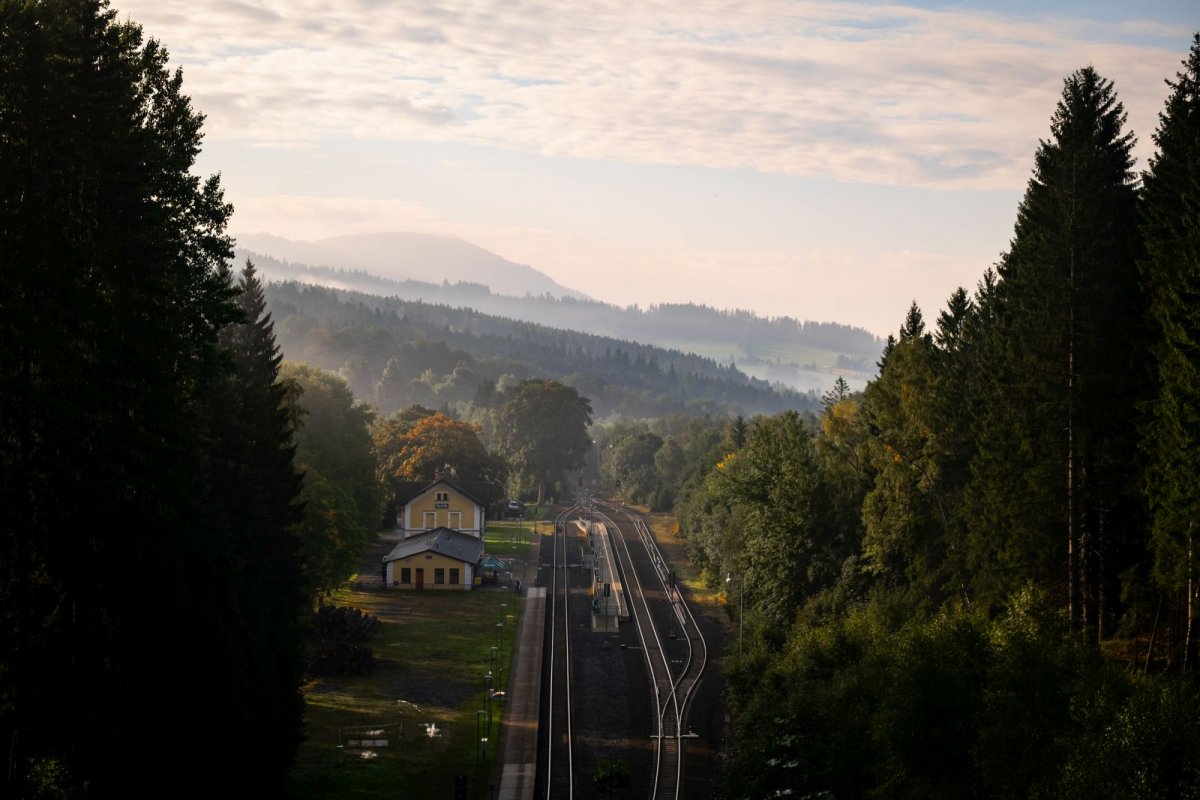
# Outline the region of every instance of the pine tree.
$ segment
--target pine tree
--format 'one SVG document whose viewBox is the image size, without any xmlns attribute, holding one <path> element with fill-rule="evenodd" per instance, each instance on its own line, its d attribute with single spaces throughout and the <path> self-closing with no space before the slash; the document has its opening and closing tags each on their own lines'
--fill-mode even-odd
<svg viewBox="0 0 1200 800">
<path fill-rule="evenodd" d="M 899 333 L 900 342 L 925 336 L 925 327 L 923 315 L 915 300 L 911 305 Z"/>
<path fill-rule="evenodd" d="M 871 448 L 874 482 L 863 503 L 863 554 L 867 569 L 885 585 L 894 588 L 914 587 L 913 602 L 938 603 L 940 586 L 944 583 L 945 530 L 949 509 L 941 494 L 943 479 L 937 434 L 941 424 L 936 415 L 937 354 L 930 335 L 924 332 L 923 314 L 914 302 L 906 316 L 898 341 L 893 346 L 880 375 L 863 393 L 863 418 L 872 435 Z"/>
<path fill-rule="evenodd" d="M 223 623 L 234 644 L 229 651 L 228 673 L 239 677 L 227 689 L 234 699 L 227 721 L 248 738 L 261 742 L 252 752 L 232 751 L 230 761 L 249 786 L 270 794 L 280 794 L 283 785 L 271 783 L 285 774 L 299 744 L 302 705 L 299 689 L 302 671 L 300 621 L 306 608 L 297 527 L 304 517 L 298 500 L 303 480 L 293 466 L 295 409 L 289 407 L 290 386 L 278 379 L 282 355 L 274 337 L 273 325 L 253 262 L 247 260 L 238 284 L 237 306 L 242 318 L 220 330 L 219 342 L 233 364 L 227 379 L 214 394 L 214 416 L 222 421 L 216 432 L 213 484 L 228 538 L 228 556 L 233 562 L 230 617 Z"/>
<path fill-rule="evenodd" d="M 934 341 L 940 349 L 948 353 L 956 353 L 962 349 L 964 338 L 966 321 L 972 312 L 974 307 L 970 298 L 964 288 L 958 287 L 947 302 L 947 307 L 939 316 L 937 322 L 937 329 L 934 335 Z"/>
<path fill-rule="evenodd" d="M 729 423 L 727 427 L 726 438 L 728 445 L 733 451 L 740 450 L 745 444 L 749 434 L 749 427 L 743 416 L 739 414 L 734 417 Z"/>
<path fill-rule="evenodd" d="M 1124 567 L 1116 543 L 1139 532 L 1137 501 L 1129 490 L 1135 445 L 1130 424 L 1142 385 L 1138 369 L 1145 343 L 1141 294 L 1134 265 L 1139 251 L 1131 134 L 1122 131 L 1126 116 L 1110 82 L 1088 67 L 1069 75 L 1051 124 L 1052 137 L 1038 147 L 1034 173 L 1019 209 L 1014 238 L 999 267 L 996 361 L 980 367 L 990 371 L 973 492 L 979 504 L 972 516 L 976 566 L 1018 580 L 1028 575 L 1045 586 L 1064 586 L 1063 599 L 1075 623 L 1101 633 L 1115 592 L 1114 579 Z M 1011 580 L 1000 579 L 1002 590 L 1014 588 Z"/>
<path fill-rule="evenodd" d="M 212 414 L 232 367 L 217 345 L 218 330 L 238 316 L 226 268 L 233 246 L 224 229 L 231 212 L 217 179 L 192 176 L 203 117 L 194 111 L 163 48 L 98 0 L 0 2 L 0 255 L 0 505 L 5 509 L 0 534 L 0 734 L 6 762 L 0 772 L 0 796 L 131 796 L 187 778 L 186 793 L 216 793 L 235 761 L 250 768 L 249 785 L 278 795 L 283 773 L 277 750 L 292 747 L 298 734 L 297 706 L 281 716 L 260 699 L 276 693 L 294 697 L 296 676 L 257 668 L 294 649 L 284 630 L 255 642 L 262 616 L 253 606 L 277 578 L 256 572 L 233 510 L 214 478 L 243 468 L 228 459 L 228 420 Z M 266 709 L 254 722 L 243 739 L 237 723 Z M 255 759 L 265 743 L 269 758 Z M 265 473 L 259 486 L 279 478 Z"/>
<path fill-rule="evenodd" d="M 838 376 L 835 381 L 833 387 L 822 395 L 821 400 L 823 409 L 827 411 L 834 405 L 848 398 L 852 394 L 848 384 L 842 376 Z"/>
<path fill-rule="evenodd" d="M 894 335 L 889 334 L 886 340 L 879 359 L 876 363 L 878 369 L 881 373 L 886 366 L 887 360 L 896 344 L 896 339 Z"/>
<path fill-rule="evenodd" d="M 1192 654 L 1196 598 L 1200 582 L 1200 553 L 1196 552 L 1200 514 L 1200 483 L 1196 474 L 1200 456 L 1200 307 L 1195 300 L 1200 294 L 1200 34 L 1196 35 L 1182 72 L 1178 73 L 1154 138 L 1158 151 L 1143 179 L 1142 228 L 1146 242 L 1146 256 L 1140 264 L 1149 296 L 1154 328 L 1154 360 L 1156 381 L 1143 445 L 1149 464 L 1146 486 L 1152 517 L 1152 542 L 1157 580 L 1163 588 L 1183 598 L 1185 625 L 1185 665 Z"/>
<path fill-rule="evenodd" d="M 404 371 L 398 359 L 393 357 L 387 362 L 379 380 L 375 387 L 375 395 L 376 405 L 381 416 L 387 416 L 401 408 L 405 400 L 409 395 L 408 381 L 404 375 Z"/>
<path fill-rule="evenodd" d="M 963 513 L 965 494 L 969 477 L 969 463 L 976 450 L 972 429 L 978 410 L 970 375 L 978 367 L 980 350 L 980 309 L 961 286 L 949 297 L 945 310 L 939 314 L 933 338 L 934 348 L 932 394 L 927 400 L 931 407 L 930 422 L 931 452 L 936 464 L 938 508 L 943 548 L 942 579 L 945 590 L 958 596 L 965 592 L 968 579 L 966 536 L 966 520 Z"/>
</svg>

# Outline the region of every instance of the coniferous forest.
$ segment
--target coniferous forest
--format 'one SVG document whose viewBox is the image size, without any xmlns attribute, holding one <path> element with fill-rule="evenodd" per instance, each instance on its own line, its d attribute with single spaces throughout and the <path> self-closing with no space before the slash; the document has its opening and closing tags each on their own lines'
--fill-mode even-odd
<svg viewBox="0 0 1200 800">
<path fill-rule="evenodd" d="M 672 413 L 776 413 L 782 410 L 817 408 L 816 397 L 745 375 L 733 365 L 682 351 L 483 314 L 470 308 L 444 306 L 287 282 L 270 285 L 266 294 L 279 324 L 278 339 L 290 359 L 301 360 L 341 374 L 360 397 L 371 398 L 380 412 L 388 414 L 412 404 L 451 408 L 464 416 L 491 405 L 498 387 L 531 377 L 549 377 L 569 383 L 589 396 L 598 416 L 650 418 Z"/>
<path fill-rule="evenodd" d="M 815 421 L 791 414 L 755 420 L 725 437 L 719 463 L 678 490 L 677 513 L 692 554 L 744 616 L 745 632 L 729 675 L 737 734 L 725 787 L 728 797 L 1200 797 L 1200 703 L 1196 682 L 1197 557 L 1200 328 L 1200 35 L 1171 86 L 1147 174 L 1133 173 L 1132 134 L 1114 85 L 1089 66 L 1068 76 L 1020 206 L 1010 247 L 971 293 L 959 289 L 931 324 L 914 304 L 880 359 L 878 377 L 858 396 L 838 386 Z"/>
<path fill-rule="evenodd" d="M 223 794 L 235 774 L 241 795 L 278 796 L 301 736 L 301 614 L 307 605 L 294 526 L 300 519 L 301 480 L 293 468 L 293 426 L 277 376 L 281 359 L 253 269 L 231 274 L 232 242 L 224 231 L 231 212 L 217 179 L 192 175 L 204 119 L 191 105 L 163 47 L 99 1 L 6 2 L 0 3 L 0 255 L 0 502 L 4 519 L 0 544 L 0 731 L 4 752 L 0 794 L 12 798 Z"/>
<path fill-rule="evenodd" d="M 597 336 L 538 344 L 538 359 L 560 366 L 560 385 L 516 357 L 518 325 L 477 364 L 452 347 L 485 334 L 422 316 L 412 326 L 445 329 L 443 340 L 410 338 L 403 305 L 296 288 L 265 289 L 252 263 L 236 266 L 220 179 L 193 175 L 204 125 L 164 47 L 99 0 L 0 0 L 0 740 L 5 748 L 0 797 L 38 798 L 219 795 L 281 796 L 303 734 L 304 629 L 317 599 L 350 576 L 378 523 L 392 480 L 427 480 L 452 448 L 459 467 L 506 489 L 562 494 L 581 468 L 624 498 L 674 512 L 692 559 L 710 585 L 724 587 L 734 633 L 725 665 L 733 720 L 719 793 L 727 798 L 1200 797 L 1200 707 L 1195 616 L 1200 580 L 1200 150 L 1200 34 L 1168 88 L 1147 172 L 1137 173 L 1118 87 L 1090 66 L 1068 75 L 1020 205 L 1010 247 L 972 290 L 957 289 L 933 320 L 914 304 L 878 359 L 878 377 L 857 394 L 839 380 L 815 411 L 713 362 L 671 351 L 603 352 Z M 292 321 L 280 337 L 326 355 L 347 379 L 284 359 L 268 304 L 273 293 Z M 353 372 L 368 362 L 337 334 L 382 340 L 361 382 L 394 406 L 372 409 L 355 398 Z M 546 404 L 569 411 L 570 448 L 545 435 Z M 434 350 L 450 373 L 415 368 Z M 592 425 L 592 388 L 611 419 Z M 570 377 L 571 359 L 587 360 L 589 375 Z"/>
</svg>

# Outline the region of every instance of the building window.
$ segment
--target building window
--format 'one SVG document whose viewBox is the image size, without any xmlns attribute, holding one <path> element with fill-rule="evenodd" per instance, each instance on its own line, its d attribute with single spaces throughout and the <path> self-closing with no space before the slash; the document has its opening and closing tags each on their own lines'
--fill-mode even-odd
<svg viewBox="0 0 1200 800">
<path fill-rule="evenodd" d="M 443 501 L 441 502 L 449 501 L 449 492 L 437 492 L 435 496 L 435 501 Z"/>
<path fill-rule="evenodd" d="M 449 573 L 450 580 L 450 584 L 454 585 L 458 585 L 460 582 L 460 570 L 457 568 L 450 568 Z"/>
<path fill-rule="evenodd" d="M 403 567 L 400 571 L 400 584 L 407 584 L 411 583 L 411 569 L 407 567 Z"/>
<path fill-rule="evenodd" d="M 445 584 L 445 568 L 435 568 L 434 573 L 434 584 Z"/>
<path fill-rule="evenodd" d="M 448 523 L 447 527 L 454 529 L 462 529 L 462 515 L 460 511 L 450 511 L 448 514 Z"/>
<path fill-rule="evenodd" d="M 424 529 L 432 529 L 436 527 L 436 511 L 424 511 L 422 523 Z"/>
</svg>

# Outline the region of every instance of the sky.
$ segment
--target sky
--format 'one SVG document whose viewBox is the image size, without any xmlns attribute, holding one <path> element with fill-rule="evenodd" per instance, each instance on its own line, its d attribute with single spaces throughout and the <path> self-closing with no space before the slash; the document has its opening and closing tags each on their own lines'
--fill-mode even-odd
<svg viewBox="0 0 1200 800">
<path fill-rule="evenodd" d="M 619 305 L 689 302 L 861 326 L 881 336 L 896 331 L 914 299 L 931 321 L 957 286 L 971 289 L 1009 243 L 1016 211 L 1067 74 L 1088 64 L 1113 82 L 1135 135 L 1139 170 L 1147 167 L 1156 120 L 1200 22 L 1194 0 L 1130 2 L 792 2 L 788 0 L 537 0 L 113 0 L 113 8 L 163 42 L 184 73 L 184 90 L 207 119 L 199 172 L 218 173 L 235 210 L 230 231 L 309 239 L 393 229 L 454 235 L 548 274 L 562 284 Z"/>
</svg>

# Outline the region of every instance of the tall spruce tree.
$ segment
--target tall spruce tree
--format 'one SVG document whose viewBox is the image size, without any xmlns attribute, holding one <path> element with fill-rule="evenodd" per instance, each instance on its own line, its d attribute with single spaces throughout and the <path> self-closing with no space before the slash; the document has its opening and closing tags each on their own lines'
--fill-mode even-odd
<svg viewBox="0 0 1200 800">
<path fill-rule="evenodd" d="M 1005 592 L 1029 576 L 1042 585 L 1063 587 L 1062 598 L 1075 624 L 1102 631 L 1117 591 L 1113 582 L 1127 560 L 1127 544 L 1141 537 L 1139 507 L 1132 485 L 1136 446 L 1132 419 L 1144 382 L 1139 370 L 1145 347 L 1144 309 L 1135 264 L 1140 248 L 1136 216 L 1136 182 L 1131 171 L 1133 135 L 1123 131 L 1126 115 L 1111 83 L 1089 66 L 1069 76 L 1051 123 L 1051 136 L 1037 150 L 1034 173 L 1018 211 L 1014 238 L 999 267 L 997 337 L 989 378 L 973 488 L 978 505 L 972 516 L 975 563 Z"/>
<path fill-rule="evenodd" d="M 295 706 L 239 726 L 250 716 L 278 705 L 271 695 L 294 695 L 294 675 L 258 668 L 295 649 L 285 634 L 265 629 L 257 604 L 279 578 L 261 573 L 218 476 L 240 471 L 226 422 L 212 413 L 232 367 L 217 345 L 218 330 L 238 316 L 224 266 L 233 254 L 225 229 L 231 210 L 215 177 L 203 181 L 191 173 L 200 145 L 202 116 L 193 110 L 164 49 L 132 22 L 119 22 L 103 0 L 0 0 L 0 384 L 0 733 L 5 763 L 0 772 L 0 796 L 132 796 L 153 790 L 206 793 L 226 787 L 232 753 L 252 786 L 277 795 L 283 777 L 276 742 L 286 748 L 297 739 Z M 278 479 L 264 473 L 259 486 Z M 265 744 L 271 756 L 255 759 Z"/>
<path fill-rule="evenodd" d="M 403 368 L 397 358 L 393 357 L 389 359 L 384 368 L 379 381 L 375 384 L 375 395 L 376 405 L 381 415 L 385 417 L 400 409 L 409 392 L 408 381 L 405 377 Z"/>
<path fill-rule="evenodd" d="M 253 262 L 247 260 L 238 283 L 236 303 L 242 317 L 219 332 L 219 343 L 233 366 L 214 394 L 216 426 L 213 465 L 214 502 L 220 510 L 232 569 L 231 604 L 216 633 L 232 639 L 225 670 L 240 677 L 226 689 L 235 699 L 227 721 L 244 737 L 259 744 L 253 749 L 231 749 L 227 761 L 256 791 L 277 795 L 300 740 L 302 700 L 299 691 L 302 670 L 300 621 L 307 602 L 301 571 L 298 526 L 304 515 L 298 500 L 303 480 L 293 467 L 295 411 L 289 405 L 289 385 L 278 379 L 282 355 L 274 336 L 273 325 Z"/>
<path fill-rule="evenodd" d="M 926 332 L 920 308 L 913 302 L 879 377 L 863 391 L 863 417 L 872 434 L 871 449 L 875 483 L 864 499 L 862 510 L 864 529 L 862 544 L 866 566 L 884 585 L 898 592 L 907 592 L 915 605 L 936 605 L 941 601 L 940 588 L 944 582 L 945 530 L 950 509 L 942 496 L 943 473 L 938 432 L 941 426 L 936 403 L 938 355 L 931 334 Z"/>
<path fill-rule="evenodd" d="M 1142 218 L 1147 251 L 1141 267 L 1150 300 L 1155 339 L 1154 358 L 1156 378 L 1144 444 L 1149 466 L 1146 484 L 1152 518 L 1152 546 L 1158 584 L 1181 600 L 1185 632 L 1185 666 L 1193 650 L 1195 608 L 1200 579 L 1200 527 L 1200 472 L 1200 336 L 1200 172 L 1200 34 L 1196 35 L 1182 72 L 1178 73 L 1154 138 L 1158 151 L 1143 179 Z"/>
<path fill-rule="evenodd" d="M 971 427 L 975 412 L 970 375 L 978 361 L 979 343 L 977 337 L 980 308 L 961 286 L 948 299 L 946 308 L 939 316 L 933 338 L 935 346 L 934 375 L 931 396 L 926 400 L 930 405 L 931 435 L 937 467 L 937 488 L 943 543 L 942 575 L 944 589 L 957 595 L 966 591 L 967 577 L 966 525 L 963 510 L 963 499 L 968 481 L 970 460 L 976 449 Z"/>
</svg>

